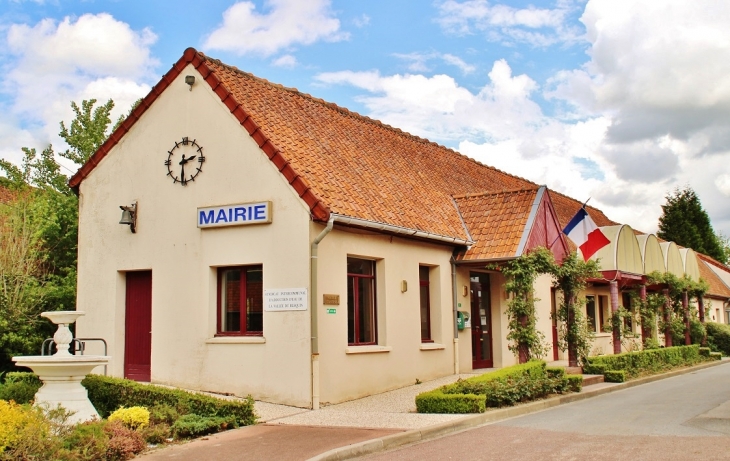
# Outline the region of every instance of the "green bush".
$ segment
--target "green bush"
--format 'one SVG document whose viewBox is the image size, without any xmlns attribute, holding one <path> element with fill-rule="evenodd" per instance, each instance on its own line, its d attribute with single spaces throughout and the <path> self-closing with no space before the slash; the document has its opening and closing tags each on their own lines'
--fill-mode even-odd
<svg viewBox="0 0 730 461">
<path fill-rule="evenodd" d="M 553 378 L 562 378 L 566 376 L 566 373 L 565 368 L 559 367 L 547 367 L 546 366 L 545 371 L 548 377 Z"/>
<path fill-rule="evenodd" d="M 583 367 L 583 374 L 599 375 L 603 375 L 608 367 L 600 363 L 591 363 L 589 359 Z"/>
<path fill-rule="evenodd" d="M 485 396 L 480 396 L 473 394 L 445 394 L 441 388 L 435 390 L 417 395 L 415 400 L 418 413 L 451 413 L 455 414 L 472 413 L 483 413 L 485 410 Z"/>
<path fill-rule="evenodd" d="M 527 363 L 506 368 L 464 380 L 421 394 L 416 397 L 416 405 L 419 413 L 476 413 L 485 411 L 486 407 L 500 407 L 542 398 L 550 394 L 567 392 L 576 387 L 574 380 L 566 377 L 564 369 L 553 368 L 547 369 L 543 361 L 532 361 Z"/>
<path fill-rule="evenodd" d="M 718 352 L 711 352 L 709 356 L 711 361 L 720 360 L 722 359 L 722 353 Z"/>
<path fill-rule="evenodd" d="M 180 415 L 193 414 L 205 417 L 219 417 L 227 420 L 232 419 L 238 425 L 250 425 L 256 422 L 253 400 L 250 396 L 244 400 L 231 401 L 175 389 L 170 389 L 152 385 L 138 383 L 133 381 L 96 375 L 88 375 L 82 382 L 88 391 L 89 399 L 102 417 L 106 417 L 120 407 L 141 406 L 152 408 L 156 405 L 164 404 L 175 409 Z"/>
<path fill-rule="evenodd" d="M 692 318 L 690 321 L 690 335 L 692 344 L 702 344 L 703 340 L 706 336 L 706 329 L 703 323 L 696 319 Z"/>
<path fill-rule="evenodd" d="M 3 384 L 0 384 L 0 400 L 13 401 L 20 404 L 25 404 L 34 400 L 36 392 L 39 390 L 40 386 L 24 381 L 18 381 L 16 382 L 7 382 Z"/>
<path fill-rule="evenodd" d="M 31 384 L 40 387 L 42 383 L 38 376 L 33 373 L 29 372 L 9 372 L 5 373 L 3 382 L 7 384 L 8 383 L 14 383 L 23 382 Z"/>
<path fill-rule="evenodd" d="M 191 438 L 226 430 L 232 427 L 236 427 L 235 418 L 231 417 L 226 418 L 222 417 L 206 417 L 194 414 L 188 414 L 180 417 L 172 426 L 172 431 L 176 438 Z"/>
<path fill-rule="evenodd" d="M 712 322 L 707 322 L 705 326 L 707 334 L 707 345 L 715 352 L 720 352 L 727 356 L 730 355 L 730 325 Z"/>
<path fill-rule="evenodd" d="M 40 388 L 42 384 L 38 377 L 35 374 L 26 372 L 9 372 L 3 375 L 4 382 L 0 386 L 0 400 L 13 401 L 20 404 L 30 403 L 34 398 L 35 394 Z"/>
<path fill-rule="evenodd" d="M 710 357 L 711 349 L 708 347 L 700 347 L 699 350 L 700 355 L 704 357 Z"/>
<path fill-rule="evenodd" d="M 605 382 L 616 383 L 622 383 L 626 381 L 626 372 L 622 370 L 606 370 L 604 373 L 604 378 Z"/>
<path fill-rule="evenodd" d="M 580 392 L 582 388 L 583 382 L 583 375 L 578 375 L 566 374 L 565 377 L 568 383 L 568 391 L 573 392 Z"/>
<path fill-rule="evenodd" d="M 639 376 L 659 373 L 677 367 L 693 365 L 707 360 L 707 357 L 700 356 L 699 345 L 681 346 L 610 355 L 591 357 L 587 359 L 588 364 L 584 369 L 592 373 L 603 366 L 605 377 L 609 370 L 624 370 L 626 379 L 631 379 Z"/>
</svg>

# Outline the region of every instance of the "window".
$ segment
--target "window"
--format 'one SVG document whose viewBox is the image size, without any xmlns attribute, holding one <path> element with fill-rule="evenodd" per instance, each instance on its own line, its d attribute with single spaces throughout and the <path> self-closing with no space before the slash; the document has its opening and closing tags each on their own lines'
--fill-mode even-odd
<svg viewBox="0 0 730 461">
<path fill-rule="evenodd" d="M 597 331 L 596 318 L 596 309 L 595 296 L 586 296 L 586 313 L 588 326 L 589 330 L 594 332 Z"/>
<path fill-rule="evenodd" d="M 606 326 L 606 322 L 610 317 L 609 308 L 608 297 L 603 295 L 598 296 L 599 304 L 599 328 L 598 332 L 603 332 Z"/>
<path fill-rule="evenodd" d="M 261 265 L 218 268 L 218 335 L 263 335 L 263 270 Z"/>
<path fill-rule="evenodd" d="M 377 338 L 375 293 L 375 261 L 352 258 L 347 258 L 348 298 L 348 345 L 361 345 L 376 344 Z"/>
<path fill-rule="evenodd" d="M 631 297 L 629 293 L 623 293 L 622 296 L 623 306 L 629 315 L 624 319 L 624 325 L 627 330 L 633 331 L 633 319 L 632 317 L 633 311 L 631 303 Z"/>
<path fill-rule="evenodd" d="M 433 342 L 431 335 L 430 306 L 430 271 L 428 266 L 419 266 L 419 278 L 420 300 L 420 316 L 421 338 L 422 342 Z"/>
</svg>

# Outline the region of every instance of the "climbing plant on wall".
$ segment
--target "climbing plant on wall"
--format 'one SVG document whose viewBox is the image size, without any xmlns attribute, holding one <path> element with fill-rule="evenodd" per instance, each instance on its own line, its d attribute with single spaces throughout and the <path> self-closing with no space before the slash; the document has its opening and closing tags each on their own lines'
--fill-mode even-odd
<svg viewBox="0 0 730 461">
<path fill-rule="evenodd" d="M 680 278 L 673 274 L 669 273 L 661 273 L 654 271 L 647 276 L 649 284 L 665 286 L 668 290 L 670 306 L 669 313 L 659 320 L 659 328 L 663 331 L 672 331 L 676 339 L 680 339 L 683 335 L 685 328 L 683 303 L 682 303 L 684 294 L 686 291 L 688 299 L 690 321 L 696 313 L 693 300 L 695 301 L 709 290 L 709 284 L 704 280 L 694 281 L 686 276 Z M 699 336 L 705 336 L 700 331 Z M 692 342 L 701 342 L 701 340 L 696 340 Z"/>
<path fill-rule="evenodd" d="M 585 299 L 578 295 L 585 290 L 588 279 L 600 277 L 598 263 L 592 260 L 584 261 L 574 252 L 565 258 L 561 264 L 554 264 L 551 270 L 554 281 L 553 285 L 562 292 L 562 299 L 556 312 L 556 317 L 560 321 L 561 329 L 559 333 L 559 340 L 560 348 L 568 351 L 570 366 L 577 366 L 584 363 L 590 352 L 591 344 L 595 334 L 589 327 L 582 310 Z"/>
<path fill-rule="evenodd" d="M 538 358 L 547 354 L 544 335 L 535 328 L 537 319 L 535 307 L 536 300 L 534 290 L 534 283 L 540 274 L 552 273 L 555 263 L 552 253 L 544 248 L 539 248 L 529 253 L 521 256 L 502 265 L 500 269 L 507 279 L 505 288 L 510 297 L 506 311 L 509 331 L 506 338 L 510 341 L 509 349 L 518 356 L 520 363 L 524 363 L 532 358 Z"/>
</svg>

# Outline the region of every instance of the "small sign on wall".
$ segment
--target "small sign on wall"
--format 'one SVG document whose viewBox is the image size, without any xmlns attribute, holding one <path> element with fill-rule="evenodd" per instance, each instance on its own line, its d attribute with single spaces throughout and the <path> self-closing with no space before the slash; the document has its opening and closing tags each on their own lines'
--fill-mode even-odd
<svg viewBox="0 0 730 461">
<path fill-rule="evenodd" d="M 307 310 L 308 306 L 308 297 L 306 288 L 292 288 L 288 289 L 268 289 L 264 290 L 264 311 L 300 311 Z"/>
<path fill-rule="evenodd" d="M 323 294 L 323 304 L 326 305 L 339 305 L 340 303 L 339 295 L 337 294 Z"/>
</svg>

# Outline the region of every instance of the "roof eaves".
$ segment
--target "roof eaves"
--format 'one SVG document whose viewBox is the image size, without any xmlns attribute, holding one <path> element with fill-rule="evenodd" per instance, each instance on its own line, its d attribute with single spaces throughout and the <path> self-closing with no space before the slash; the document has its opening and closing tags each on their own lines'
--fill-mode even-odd
<svg viewBox="0 0 730 461">
<path fill-rule="evenodd" d="M 546 189 L 544 185 L 539 188 L 533 201 L 532 207 L 523 231 L 522 236 L 515 253 L 515 257 L 521 256 L 523 252 L 528 240 L 530 232 L 531 231 L 537 215 L 538 210 Z"/>
<path fill-rule="evenodd" d="M 419 238 L 463 246 L 470 246 L 474 243 L 470 238 L 467 240 L 458 237 L 441 235 L 433 233 L 380 222 L 372 221 L 338 214 L 330 212 L 330 216 L 334 216 L 334 222 L 345 225 L 375 230 L 383 232 L 396 234 L 414 238 Z"/>
</svg>

